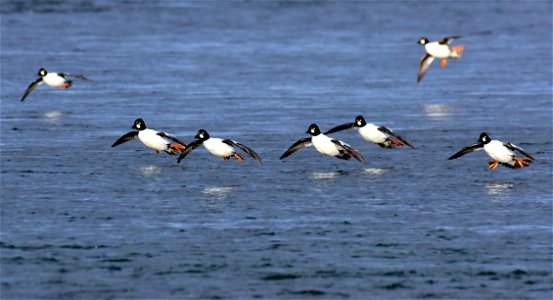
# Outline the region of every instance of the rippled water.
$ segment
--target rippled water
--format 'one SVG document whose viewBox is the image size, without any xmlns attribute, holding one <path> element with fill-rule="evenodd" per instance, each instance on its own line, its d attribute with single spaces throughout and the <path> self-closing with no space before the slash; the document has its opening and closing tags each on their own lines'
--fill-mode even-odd
<svg viewBox="0 0 553 300">
<path fill-rule="evenodd" d="M 522 298 L 547 299 L 552 297 L 552 5 L 549 1 L 481 3 L 423 2 L 219 2 L 3 1 L 1 8 L 1 297 L 6 299 L 43 298 L 441 298 Z M 354 131 L 334 135 L 360 150 L 368 161 L 366 165 L 322 156 L 311 149 L 302 150 L 282 161 L 277 158 L 315 122 L 324 130 L 349 121 L 361 113 L 369 121 L 395 129 L 409 139 L 418 149 L 383 150 L 362 140 Z M 141 116 L 150 127 L 170 132 L 190 142 L 200 127 L 215 136 L 235 139 L 258 152 L 265 163 L 223 161 L 199 147 L 178 165 L 175 157 L 154 153 L 136 140 L 111 149 L 110 145 Z M 447 157 L 476 140 L 483 130 L 499 140 L 514 142 L 536 157 L 535 163 L 523 170 L 487 169 L 488 157 L 481 151 L 450 162 Z M 465 45 L 465 55 L 442 70 L 436 62 L 420 84 L 416 84 L 417 65 L 423 49 L 416 42 L 421 35 L 434 39 L 449 35 L 463 35 L 456 43 Z M 22 103 L 18 100 L 41 66 L 48 70 L 87 75 L 89 81 L 76 80 L 69 91 L 40 86 Z"/>
</svg>

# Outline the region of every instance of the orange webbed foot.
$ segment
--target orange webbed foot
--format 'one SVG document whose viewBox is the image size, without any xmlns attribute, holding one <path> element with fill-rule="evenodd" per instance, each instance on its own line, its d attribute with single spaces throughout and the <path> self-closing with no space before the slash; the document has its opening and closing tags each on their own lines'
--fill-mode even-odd
<svg viewBox="0 0 553 300">
<path fill-rule="evenodd" d="M 489 169 L 491 170 L 495 169 L 498 165 L 499 161 L 493 160 L 491 161 L 489 161 Z"/>
<path fill-rule="evenodd" d="M 244 158 L 238 154 L 236 152 L 233 156 L 242 163 L 244 162 Z"/>
<path fill-rule="evenodd" d="M 464 46 L 462 45 L 458 45 L 460 46 L 451 47 L 451 49 L 457 53 L 459 55 L 461 55 L 462 54 L 464 50 Z"/>
<path fill-rule="evenodd" d="M 447 64 L 447 60 L 445 57 L 443 60 L 442 58 L 441 64 L 441 68 L 444 68 L 442 69 L 446 68 Z"/>
<path fill-rule="evenodd" d="M 174 143 L 169 145 L 169 148 L 180 152 L 184 151 L 186 147 L 180 144 L 179 144 Z"/>
<path fill-rule="evenodd" d="M 389 138 L 393 145 L 400 147 L 402 147 L 404 144 L 401 142 L 397 140 L 390 138 Z"/>
<path fill-rule="evenodd" d="M 528 166 L 532 161 L 530 158 L 521 158 L 515 157 L 515 168 L 520 168 Z"/>
</svg>

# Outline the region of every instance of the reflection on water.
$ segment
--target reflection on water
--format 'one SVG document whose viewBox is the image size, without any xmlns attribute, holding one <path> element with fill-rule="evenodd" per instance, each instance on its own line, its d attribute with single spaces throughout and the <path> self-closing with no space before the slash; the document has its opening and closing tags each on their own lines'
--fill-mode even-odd
<svg viewBox="0 0 553 300">
<path fill-rule="evenodd" d="M 376 175 L 380 175 L 388 171 L 387 169 L 379 168 L 366 168 L 362 171 L 365 173 Z"/>
<path fill-rule="evenodd" d="M 504 194 L 506 191 L 514 187 L 514 184 L 510 183 L 509 183 L 490 182 L 486 184 L 486 187 L 488 195 L 494 195 L 492 196 L 500 195 Z"/>
<path fill-rule="evenodd" d="M 328 179 L 332 179 L 336 177 L 341 174 L 338 172 L 313 172 L 310 177 L 311 179 L 322 180 Z"/>
<path fill-rule="evenodd" d="M 229 196 L 230 192 L 234 190 L 234 187 L 231 187 L 228 186 L 224 187 L 214 187 L 204 188 L 201 193 L 208 195 L 216 197 L 218 199 L 223 199 Z"/>
<path fill-rule="evenodd" d="M 49 120 L 54 121 L 66 116 L 70 114 L 69 112 L 53 111 L 48 112 L 44 113 L 44 116 Z"/>
<path fill-rule="evenodd" d="M 424 104 L 423 106 L 423 110 L 426 116 L 433 119 L 437 119 L 441 120 L 445 119 L 451 115 L 453 110 L 453 109 L 450 105 L 444 104 Z"/>
<path fill-rule="evenodd" d="M 148 176 L 149 176 L 160 173 L 161 171 L 161 167 L 153 165 L 150 166 L 142 167 L 139 168 L 139 170 L 143 175 Z"/>
</svg>

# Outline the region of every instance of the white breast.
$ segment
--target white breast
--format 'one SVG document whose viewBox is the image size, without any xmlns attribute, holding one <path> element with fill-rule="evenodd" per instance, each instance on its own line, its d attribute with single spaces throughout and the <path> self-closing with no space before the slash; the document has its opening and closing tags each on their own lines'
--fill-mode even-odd
<svg viewBox="0 0 553 300">
<path fill-rule="evenodd" d="M 451 52 L 450 48 L 448 45 L 444 45 L 440 44 L 437 42 L 433 42 L 425 45 L 425 49 L 427 53 L 435 57 L 440 58 L 447 58 L 450 56 Z"/>
<path fill-rule="evenodd" d="M 514 153 L 510 150 L 504 146 L 502 142 L 497 140 L 492 140 L 487 144 L 483 147 L 485 152 L 493 159 L 498 161 L 502 163 L 508 163 L 510 164 L 514 162 Z"/>
<path fill-rule="evenodd" d="M 359 127 L 359 132 L 362 137 L 367 141 L 379 144 L 385 142 L 387 138 L 387 135 L 377 129 L 379 128 L 373 124 L 366 124 L 366 125 L 360 128 Z"/>
<path fill-rule="evenodd" d="M 330 140 L 332 139 L 328 137 L 323 134 L 318 134 L 320 135 L 314 136 L 312 138 L 312 142 L 317 151 L 323 154 L 331 156 L 335 156 L 340 154 L 339 150 L 336 144 L 335 144 Z"/>
<path fill-rule="evenodd" d="M 158 135 L 157 136 L 157 131 L 150 129 L 144 129 L 146 130 L 139 131 L 139 132 L 138 136 L 142 143 L 143 143 L 148 147 L 155 150 L 162 151 L 168 149 L 168 145 L 171 142 L 162 137 Z"/>
<path fill-rule="evenodd" d="M 222 142 L 222 139 L 218 138 L 210 138 L 205 141 L 204 141 L 203 145 L 211 154 L 222 157 L 227 157 L 235 153 L 234 149 L 229 145 Z"/>
<path fill-rule="evenodd" d="M 56 73 L 49 73 L 43 77 L 42 78 L 43 82 L 50 86 L 55 87 L 60 87 L 64 85 L 65 81 L 65 79 L 60 76 Z"/>
</svg>

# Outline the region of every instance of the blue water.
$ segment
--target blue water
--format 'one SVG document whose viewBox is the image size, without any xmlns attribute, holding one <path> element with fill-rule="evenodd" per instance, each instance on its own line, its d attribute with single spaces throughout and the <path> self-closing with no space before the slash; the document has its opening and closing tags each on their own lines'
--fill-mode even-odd
<svg viewBox="0 0 553 300">
<path fill-rule="evenodd" d="M 480 3 L 476 2 L 269 2 L 1 1 L 1 160 L 0 296 L 4 299 L 221 298 L 262 298 L 381 299 L 418 298 L 551 299 L 553 290 L 552 269 L 552 5 L 550 1 Z M 418 148 L 385 150 L 364 141 L 353 131 L 334 134 L 361 151 L 368 164 L 320 156 L 313 148 L 304 149 L 281 161 L 277 158 L 304 133 L 310 123 L 318 123 L 322 130 L 350 121 L 360 113 L 369 121 L 399 131 Z M 190 142 L 198 129 L 205 128 L 215 137 L 231 138 L 255 149 L 265 163 L 224 161 L 199 147 L 178 165 L 175 157 L 153 152 L 136 140 L 111 149 L 111 144 L 127 131 L 138 116 L 154 129 L 167 131 Z M 537 158 L 529 168 L 488 170 L 485 152 L 474 153 L 450 162 L 446 158 L 477 139 L 483 130 L 493 138 L 516 143 Z M 433 40 L 450 35 L 463 36 L 453 44 L 466 46 L 464 56 L 443 70 L 436 61 L 420 84 L 416 84 L 417 66 L 424 49 L 415 42 L 423 35 Z M 75 80 L 72 89 L 60 90 L 41 85 L 22 103 L 19 99 L 40 68 L 89 76 L 90 81 Z"/>
</svg>

